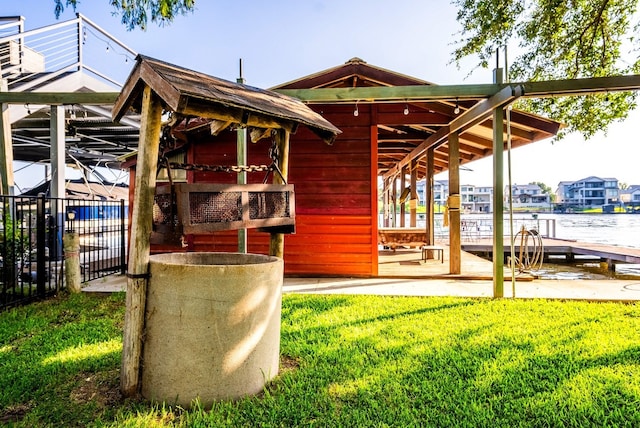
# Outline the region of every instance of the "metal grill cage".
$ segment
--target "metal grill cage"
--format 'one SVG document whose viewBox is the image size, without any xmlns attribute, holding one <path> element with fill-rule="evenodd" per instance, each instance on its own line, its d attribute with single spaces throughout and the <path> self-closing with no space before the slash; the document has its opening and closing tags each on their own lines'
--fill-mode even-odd
<svg viewBox="0 0 640 428">
<path fill-rule="evenodd" d="M 273 218 L 290 217 L 289 208 L 289 192 L 249 192 L 249 215 L 250 219 L 264 219 Z"/>
<path fill-rule="evenodd" d="M 153 222 L 156 225 L 177 225 L 179 220 L 178 221 L 177 211 L 175 207 L 175 201 L 170 192 L 163 194 L 156 194 L 152 210 Z"/>
<path fill-rule="evenodd" d="M 293 233 L 295 222 L 295 201 L 293 185 L 276 185 L 262 184 L 230 185 L 195 183 L 197 184 L 178 183 L 172 188 L 168 186 L 158 187 L 153 208 L 153 220 L 156 231 L 162 232 L 167 225 L 173 230 L 179 230 L 185 234 L 203 234 L 221 230 L 235 230 L 243 228 L 277 229 L 283 233 Z"/>
<path fill-rule="evenodd" d="M 211 192 L 194 192 L 188 194 L 189 202 L 189 217 L 191 225 L 211 223 L 241 221 L 242 219 L 242 209 L 241 192 Z"/>
</svg>

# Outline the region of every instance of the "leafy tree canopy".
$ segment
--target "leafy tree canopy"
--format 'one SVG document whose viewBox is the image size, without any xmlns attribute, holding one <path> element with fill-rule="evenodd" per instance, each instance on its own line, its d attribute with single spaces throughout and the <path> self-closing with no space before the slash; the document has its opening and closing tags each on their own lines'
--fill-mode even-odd
<svg viewBox="0 0 640 428">
<path fill-rule="evenodd" d="M 162 26 L 172 22 L 177 15 L 184 15 L 188 12 L 193 12 L 195 5 L 195 0 L 109 0 L 110 4 L 114 7 L 114 15 L 121 15 L 121 21 L 130 31 L 139 28 L 145 31 L 150 16 L 152 22 L 157 23 Z M 54 0 L 55 4 L 55 14 L 57 19 L 64 10 L 66 7 L 71 7 L 75 10 L 79 0 Z"/>
<path fill-rule="evenodd" d="M 457 19 L 462 27 L 452 61 L 459 64 L 464 57 L 475 56 L 479 58 L 478 66 L 487 67 L 500 49 L 509 46 L 511 63 L 508 72 L 510 81 L 536 81 L 556 79 L 613 76 L 640 72 L 640 40 L 633 37 L 640 29 L 640 23 L 632 21 L 637 16 L 639 0 L 451 0 L 458 10 Z M 548 116 L 569 125 L 560 132 L 559 137 L 570 131 L 580 131 L 587 139 L 614 121 L 624 119 L 636 103 L 636 93 L 616 92 L 588 96 L 530 99 L 520 101 L 518 107 Z M 109 0 L 114 9 L 114 14 L 121 16 L 121 22 L 130 30 L 137 28 L 146 29 L 149 18 L 160 25 L 168 24 L 178 15 L 183 15 L 194 10 L 196 0 Z M 65 7 L 76 7 L 79 0 L 54 0 L 56 17 L 60 15 Z"/>
<path fill-rule="evenodd" d="M 552 194 L 553 192 L 550 186 L 549 186 L 542 182 L 535 181 L 528 184 L 531 184 L 538 185 L 543 193 L 546 194 Z"/>
<path fill-rule="evenodd" d="M 452 0 L 458 10 L 457 19 L 462 27 L 453 55 L 453 62 L 459 64 L 462 59 L 469 56 L 477 56 L 479 60 L 478 66 L 489 67 L 499 50 L 509 47 L 510 64 L 508 72 L 510 81 L 534 81 L 636 74 L 640 71 L 640 61 L 638 57 L 640 42 L 634 35 L 640 28 L 640 24 L 632 21 L 638 9 L 638 0 Z M 568 125 L 562 132 L 579 131 L 587 138 L 604 129 L 612 122 L 626 118 L 629 111 L 635 107 L 636 94 L 619 92 L 589 96 L 535 99 L 522 100 L 517 107 L 549 116 Z"/>
</svg>

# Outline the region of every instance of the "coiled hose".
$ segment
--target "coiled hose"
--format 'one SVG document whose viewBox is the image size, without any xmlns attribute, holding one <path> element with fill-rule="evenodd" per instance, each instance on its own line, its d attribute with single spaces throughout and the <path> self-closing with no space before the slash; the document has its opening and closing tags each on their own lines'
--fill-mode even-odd
<svg viewBox="0 0 640 428">
<path fill-rule="evenodd" d="M 514 236 L 514 242 L 517 242 L 519 236 L 520 239 L 519 252 L 514 261 L 517 268 L 520 273 L 529 272 L 535 270 L 539 270 L 542 266 L 544 250 L 542 238 L 538 231 L 534 229 L 529 230 L 522 226 L 521 230 Z"/>
</svg>

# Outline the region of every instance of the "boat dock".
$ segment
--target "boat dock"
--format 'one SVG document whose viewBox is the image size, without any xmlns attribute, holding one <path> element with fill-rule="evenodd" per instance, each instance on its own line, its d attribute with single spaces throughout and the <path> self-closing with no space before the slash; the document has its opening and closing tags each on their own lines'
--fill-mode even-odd
<svg viewBox="0 0 640 428">
<path fill-rule="evenodd" d="M 603 244 L 587 243 L 561 239 L 543 238 L 543 256 L 545 261 L 557 261 L 563 259 L 568 262 L 574 261 L 576 256 L 594 258 L 606 263 L 610 270 L 614 270 L 617 263 L 640 264 L 640 249 Z M 475 241 L 462 243 L 462 250 L 471 253 L 491 257 L 493 252 L 493 243 L 491 239 L 480 239 Z M 510 252 L 510 244 L 507 238 L 504 243 L 505 261 Z M 520 251 L 520 246 L 518 242 L 514 247 L 517 255 Z"/>
</svg>

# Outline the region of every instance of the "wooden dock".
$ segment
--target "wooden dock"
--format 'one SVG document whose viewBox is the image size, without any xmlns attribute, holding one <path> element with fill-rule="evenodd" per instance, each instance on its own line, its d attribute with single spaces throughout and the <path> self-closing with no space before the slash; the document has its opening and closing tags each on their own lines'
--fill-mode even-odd
<svg viewBox="0 0 640 428">
<path fill-rule="evenodd" d="M 378 260 L 378 278 L 411 278 L 434 279 L 477 280 L 491 280 L 493 276 L 493 262 L 465 251 L 461 252 L 461 274 L 450 274 L 449 255 L 449 246 L 445 244 L 439 244 L 443 249 L 443 260 L 435 259 L 422 260 L 422 254 L 420 248 L 408 249 L 400 248 L 395 251 L 389 250 L 380 250 Z M 532 281 L 533 277 L 527 274 L 519 274 L 516 279 L 520 281 Z M 511 276 L 508 272 L 504 271 L 506 276 Z"/>
<path fill-rule="evenodd" d="M 608 264 L 610 269 L 613 269 L 616 263 L 621 263 L 640 264 L 640 249 L 610 245 L 589 243 L 558 239 L 542 238 L 544 261 L 558 261 L 559 258 L 571 262 L 575 260 L 576 256 L 586 256 L 598 259 Z M 492 239 L 480 239 L 473 242 L 462 242 L 462 250 L 477 254 L 482 254 L 487 256 L 491 256 L 493 251 Z M 510 252 L 510 244 L 507 238 L 504 243 L 505 259 Z M 517 255 L 520 250 L 519 243 L 514 247 Z"/>
</svg>

